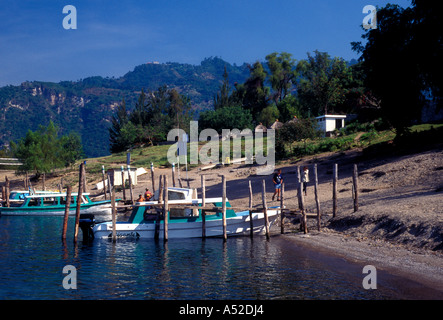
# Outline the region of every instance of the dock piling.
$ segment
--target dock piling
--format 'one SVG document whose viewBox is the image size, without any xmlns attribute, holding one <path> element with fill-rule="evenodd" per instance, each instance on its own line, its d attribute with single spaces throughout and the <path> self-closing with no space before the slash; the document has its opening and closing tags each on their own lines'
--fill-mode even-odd
<svg viewBox="0 0 443 320">
<path fill-rule="evenodd" d="M 251 240 L 253 237 L 253 218 L 252 213 L 253 199 L 253 195 L 251 182 L 249 179 L 249 209 L 250 227 L 250 234 Z"/>
<path fill-rule="evenodd" d="M 169 215 L 168 196 L 168 179 L 167 175 L 165 175 L 163 176 L 164 184 L 164 196 L 163 194 L 164 202 L 164 206 L 163 210 L 164 214 L 164 242 L 167 242 L 168 240 L 168 229 Z"/>
<path fill-rule="evenodd" d="M 267 212 L 266 190 L 265 180 L 263 180 L 262 183 L 262 200 L 263 206 L 264 220 L 264 224 L 266 236 L 267 241 L 268 240 L 270 240 L 269 231 L 269 224 Z"/>
<path fill-rule="evenodd" d="M 227 233 L 226 214 L 226 180 L 224 175 L 222 175 L 222 214 L 223 232 L 223 238 L 226 243 L 227 240 Z"/>
<path fill-rule="evenodd" d="M 83 169 L 84 163 L 81 163 L 79 171 L 79 183 L 77 199 L 76 210 L 75 220 L 74 239 L 74 243 L 77 243 L 79 224 L 80 216 L 80 212 L 82 197 L 82 189 L 83 173 L 84 173 Z"/>
<path fill-rule="evenodd" d="M 319 232 L 321 228 L 321 218 L 320 203 L 318 193 L 318 179 L 317 164 L 315 164 L 314 167 L 314 189 L 315 197 L 317 212 L 317 226 Z"/>
<path fill-rule="evenodd" d="M 358 169 L 357 164 L 354 164 L 353 179 L 353 192 L 354 208 L 354 212 L 357 212 L 359 208 L 358 197 Z"/>
<path fill-rule="evenodd" d="M 202 195 L 202 207 L 204 208 L 206 205 L 206 188 L 205 175 L 202 174 L 201 177 Z M 206 237 L 206 212 L 203 208 L 201 211 L 202 217 L 202 238 L 205 239 Z"/>
<path fill-rule="evenodd" d="M 337 213 L 337 189 L 338 171 L 338 165 L 336 162 L 333 167 L 333 218 L 335 218 Z"/>
<path fill-rule="evenodd" d="M 72 186 L 68 185 L 67 187 L 67 191 L 65 208 L 63 225 L 62 232 L 62 241 L 66 241 L 66 237 L 68 224 L 69 211 L 70 211 L 71 198 Z"/>
</svg>

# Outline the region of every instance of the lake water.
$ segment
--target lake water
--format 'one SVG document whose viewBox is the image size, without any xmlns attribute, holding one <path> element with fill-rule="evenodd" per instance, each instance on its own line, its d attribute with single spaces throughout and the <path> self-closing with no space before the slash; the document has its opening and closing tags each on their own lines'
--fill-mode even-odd
<svg viewBox="0 0 443 320">
<path fill-rule="evenodd" d="M 1 216 L 0 221 L 0 299 L 46 299 L 184 299 L 189 300 L 236 299 L 384 299 L 413 298 L 412 289 L 405 288 L 402 279 L 378 273 L 378 290 L 365 290 L 362 286 L 362 266 L 350 264 L 341 259 L 325 256 L 299 248 L 281 236 L 273 236 L 269 242 L 263 237 L 256 237 L 252 240 L 247 237 L 231 238 L 225 243 L 220 239 L 171 240 L 167 243 L 143 240 L 118 240 L 115 244 L 109 241 L 97 239 L 87 245 L 79 241 L 77 245 L 73 244 L 74 217 L 70 217 L 67 244 L 61 244 L 61 233 L 63 217 L 13 217 Z M 77 271 L 77 289 L 63 289 L 64 274 L 62 269 L 67 265 L 73 265 Z M 402 287 L 396 287 L 400 282 Z"/>
</svg>

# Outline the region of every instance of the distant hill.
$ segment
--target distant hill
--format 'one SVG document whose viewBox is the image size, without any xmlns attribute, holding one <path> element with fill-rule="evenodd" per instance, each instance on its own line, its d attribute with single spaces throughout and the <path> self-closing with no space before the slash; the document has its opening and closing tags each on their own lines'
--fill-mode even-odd
<svg viewBox="0 0 443 320">
<path fill-rule="evenodd" d="M 217 57 L 206 58 L 200 65 L 195 65 L 175 63 L 149 63 L 138 66 L 132 71 L 119 78 L 105 78 L 98 76 L 90 77 L 77 81 L 65 81 L 57 83 L 36 81 L 23 83 L 19 86 L 6 86 L 0 88 L 0 147 L 8 145 L 11 140 L 16 141 L 24 136 L 29 129 L 35 131 L 39 125 L 47 125 L 50 119 L 61 128 L 63 134 L 76 131 L 82 139 L 83 146 L 87 157 L 97 157 L 109 154 L 109 136 L 108 131 L 111 117 L 124 97 L 128 110 L 133 108 L 141 90 L 155 90 L 165 84 L 190 98 L 193 108 L 198 111 L 212 108 L 213 98 L 222 83 L 224 70 L 226 65 L 231 85 L 236 82 L 243 83 L 249 75 L 249 70 L 246 63 L 240 66 L 232 65 Z"/>
</svg>

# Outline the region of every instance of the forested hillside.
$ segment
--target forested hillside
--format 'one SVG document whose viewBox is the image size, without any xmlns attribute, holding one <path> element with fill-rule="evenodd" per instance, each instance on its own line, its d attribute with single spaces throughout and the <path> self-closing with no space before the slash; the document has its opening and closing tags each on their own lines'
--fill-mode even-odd
<svg viewBox="0 0 443 320">
<path fill-rule="evenodd" d="M 8 86 L 0 88 L 0 146 L 5 146 L 14 141 L 23 138 L 28 130 L 37 130 L 40 124 L 45 126 L 52 120 L 62 130 L 61 134 L 66 134 L 74 132 L 80 135 L 86 157 L 95 157 L 109 154 L 109 129 L 112 116 L 124 98 L 128 110 L 134 107 L 142 89 L 146 91 L 153 91 L 164 85 L 175 89 L 181 94 L 189 98 L 193 109 L 198 112 L 212 107 L 214 96 L 223 82 L 223 74 L 226 66 L 232 83 L 236 82 L 243 83 L 250 73 L 246 64 L 240 66 L 232 65 L 217 57 L 204 59 L 200 65 L 173 63 L 158 64 L 154 63 L 148 63 L 137 67 L 120 78 L 105 78 L 98 76 L 91 77 L 76 81 L 66 81 L 55 83 L 37 81 L 25 82 L 18 86 Z"/>
</svg>

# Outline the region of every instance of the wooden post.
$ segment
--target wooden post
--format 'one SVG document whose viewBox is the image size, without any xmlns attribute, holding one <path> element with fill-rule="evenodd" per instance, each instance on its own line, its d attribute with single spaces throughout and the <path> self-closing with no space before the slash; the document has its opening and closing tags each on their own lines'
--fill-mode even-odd
<svg viewBox="0 0 443 320">
<path fill-rule="evenodd" d="M 303 184 L 301 183 L 299 183 L 299 195 L 302 217 L 302 222 L 304 234 L 306 234 L 308 233 L 307 224 L 307 217 L 306 212 L 304 206 L 304 201 L 303 188 Z"/>
<path fill-rule="evenodd" d="M 122 192 L 123 200 L 126 201 L 125 183 L 124 174 L 124 168 L 125 167 L 121 166 L 121 172 L 122 188 Z"/>
<path fill-rule="evenodd" d="M 161 174 L 159 177 L 159 193 L 158 200 L 159 204 L 161 202 L 163 198 L 163 193 L 162 195 L 163 189 L 163 178 L 162 180 L 163 176 Z"/>
<path fill-rule="evenodd" d="M 152 191 L 155 195 L 155 184 L 154 169 L 153 163 L 151 163 L 151 173 L 152 187 Z"/>
<path fill-rule="evenodd" d="M 111 192 L 113 185 L 112 183 L 111 185 L 111 181 L 109 172 L 107 172 L 108 189 L 110 199 L 111 199 L 111 195 L 112 191 Z"/>
<path fill-rule="evenodd" d="M 157 214 L 156 220 L 155 229 L 154 239 L 157 240 L 159 239 L 160 227 L 161 220 L 162 218 L 162 213 L 159 211 L 161 210 L 156 210 Z M 160 174 L 159 194 L 158 203 L 161 203 L 161 201 L 163 190 L 162 177 Z"/>
<path fill-rule="evenodd" d="M 164 201 L 164 205 L 163 209 L 164 215 L 164 242 L 167 242 L 168 240 L 168 226 L 169 216 L 168 197 L 168 180 L 167 175 L 165 175 L 163 176 L 164 184 L 164 196 L 163 194 Z"/>
<path fill-rule="evenodd" d="M 315 164 L 314 167 L 314 187 L 315 197 L 317 212 L 317 223 L 318 231 L 320 231 L 321 227 L 321 218 L 320 203 L 318 193 L 318 181 L 317 164 Z"/>
<path fill-rule="evenodd" d="M 77 241 L 79 224 L 80 214 L 81 205 L 82 197 L 82 191 L 83 171 L 84 173 L 82 166 L 84 166 L 84 163 L 81 163 L 79 171 L 79 183 L 77 199 L 76 210 L 75 222 L 74 237 L 74 243 L 78 242 Z"/>
<path fill-rule="evenodd" d="M 206 199 L 205 180 L 205 176 L 203 173 L 201 176 L 202 195 L 202 207 L 205 207 L 206 205 Z M 201 211 L 202 217 L 202 238 L 205 239 L 206 237 L 206 211 L 202 209 Z"/>
<path fill-rule="evenodd" d="M 249 179 L 249 209 L 250 227 L 250 237 L 253 238 L 253 218 L 252 213 L 253 199 L 253 195 L 251 182 Z"/>
<path fill-rule="evenodd" d="M 281 234 L 283 234 L 285 233 L 284 226 L 285 219 L 284 204 L 284 187 L 285 189 L 284 181 L 281 186 L 280 204 L 281 224 Z"/>
<path fill-rule="evenodd" d="M 115 197 L 115 187 L 113 186 L 111 190 L 111 198 L 112 216 L 112 241 L 115 242 L 116 242 L 117 237 L 116 232 L 116 216 Z"/>
<path fill-rule="evenodd" d="M 105 177 L 105 170 L 103 164 L 102 167 L 102 175 L 103 187 L 105 200 L 107 200 L 106 190 Z"/>
<path fill-rule="evenodd" d="M 87 189 L 86 173 L 86 166 L 84 163 L 83 170 L 83 182 L 82 180 L 83 186 L 83 192 L 87 193 L 88 192 Z"/>
<path fill-rule="evenodd" d="M 226 215 L 226 180 L 224 175 L 222 175 L 222 215 L 223 233 L 223 238 L 226 243 L 227 240 L 227 234 Z"/>
<path fill-rule="evenodd" d="M 195 188 L 191 189 L 193 190 L 192 199 L 197 200 L 198 198 L 197 189 Z M 195 209 L 192 209 L 192 215 L 193 217 L 197 217 L 198 215 L 198 203 Z"/>
<path fill-rule="evenodd" d="M 353 181 L 353 190 L 354 208 L 354 212 L 358 211 L 359 207 L 358 200 L 358 169 L 357 164 L 354 164 Z"/>
<path fill-rule="evenodd" d="M 5 200 L 6 191 L 6 187 L 4 186 L 2 186 L 2 202 L 6 201 Z"/>
<path fill-rule="evenodd" d="M 264 216 L 264 224 L 265 228 L 266 238 L 268 240 L 270 239 L 269 234 L 269 225 L 267 211 L 266 191 L 266 189 L 265 180 L 263 180 L 262 183 L 262 200 Z"/>
<path fill-rule="evenodd" d="M 302 210 L 301 198 L 300 191 L 301 180 L 300 177 L 300 166 L 297 166 L 297 196 L 299 209 Z"/>
<path fill-rule="evenodd" d="M 128 176 L 129 184 L 130 194 L 131 204 L 134 204 L 133 194 L 132 181 L 130 169 L 130 165 L 127 165 L 128 172 Z"/>
<path fill-rule="evenodd" d="M 10 182 L 6 175 L 5 177 L 5 186 L 6 184 L 5 191 L 5 195 L 6 207 L 10 207 L 10 203 L 9 199 L 10 195 Z"/>
<path fill-rule="evenodd" d="M 68 218 L 70 210 L 71 198 L 72 186 L 68 185 L 67 188 L 66 202 L 65 206 L 64 219 L 62 233 L 62 241 L 65 241 L 66 239 L 67 230 L 68 222 Z"/>
<path fill-rule="evenodd" d="M 335 163 L 333 167 L 333 217 L 336 217 L 337 211 L 337 189 L 338 171 L 338 164 Z"/>
<path fill-rule="evenodd" d="M 175 163 L 172 163 L 172 179 L 173 187 L 177 186 L 176 185 L 175 180 Z"/>
</svg>

